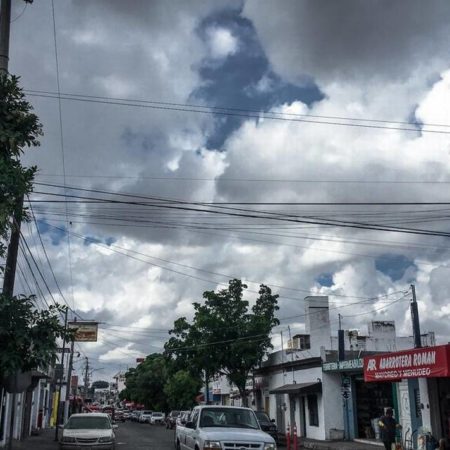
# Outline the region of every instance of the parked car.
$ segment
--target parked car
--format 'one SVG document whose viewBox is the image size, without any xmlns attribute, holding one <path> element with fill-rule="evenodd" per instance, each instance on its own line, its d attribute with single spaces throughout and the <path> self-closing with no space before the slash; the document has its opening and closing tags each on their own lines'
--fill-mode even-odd
<svg viewBox="0 0 450 450">
<path fill-rule="evenodd" d="M 81 413 L 72 415 L 64 426 L 60 442 L 60 450 L 76 450 L 87 447 L 90 449 L 114 450 L 115 444 L 115 435 L 114 430 L 118 425 L 113 425 L 108 414 L 104 413 Z"/>
<path fill-rule="evenodd" d="M 270 418 L 265 411 L 256 411 L 255 413 L 262 430 L 267 433 L 274 438 L 275 442 L 278 443 L 278 430 L 274 419 L 271 420 Z"/>
<path fill-rule="evenodd" d="M 252 449 L 276 450 L 277 446 L 273 438 L 269 435 L 261 430 L 259 423 L 253 410 L 249 408 L 226 406 L 203 405 L 194 407 L 189 421 L 183 426 L 177 426 L 175 438 L 175 447 L 179 450 L 203 450 L 215 448 L 218 449 Z"/>
<path fill-rule="evenodd" d="M 124 421 L 129 420 L 130 420 L 131 416 L 131 412 L 127 410 L 125 411 L 123 411 L 123 413 Z"/>
<path fill-rule="evenodd" d="M 124 412 L 125 411 L 119 410 L 115 410 L 114 413 L 113 420 L 116 422 L 123 422 L 125 421 Z"/>
<path fill-rule="evenodd" d="M 166 425 L 166 429 L 173 429 L 176 425 L 176 421 L 180 414 L 180 411 L 171 411 L 167 416 L 165 421 Z"/>
<path fill-rule="evenodd" d="M 158 424 L 162 425 L 164 423 L 165 419 L 165 414 L 161 412 L 153 412 L 150 419 L 150 422 L 153 426 L 154 424 Z"/>
<path fill-rule="evenodd" d="M 153 411 L 149 410 L 143 410 L 145 411 L 141 411 L 141 413 L 139 417 L 139 423 L 150 423 L 150 421 Z"/>
<path fill-rule="evenodd" d="M 190 415 L 191 411 L 180 411 L 180 413 L 176 420 L 176 426 L 182 425 L 184 426 L 189 420 Z"/>
<path fill-rule="evenodd" d="M 142 411 L 140 410 L 133 410 L 130 417 L 131 420 L 137 422 L 139 421 L 139 417 Z"/>
</svg>

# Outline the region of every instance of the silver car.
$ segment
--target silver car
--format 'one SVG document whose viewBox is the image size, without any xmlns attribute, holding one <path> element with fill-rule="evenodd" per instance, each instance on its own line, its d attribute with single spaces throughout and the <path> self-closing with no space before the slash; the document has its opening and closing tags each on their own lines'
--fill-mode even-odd
<svg viewBox="0 0 450 450">
<path fill-rule="evenodd" d="M 60 450 L 79 450 L 85 448 L 91 450 L 114 450 L 115 446 L 115 435 L 114 430 L 118 426 L 112 424 L 109 415 L 105 413 L 84 413 L 80 414 L 73 414 L 64 426 L 60 442 Z"/>
</svg>

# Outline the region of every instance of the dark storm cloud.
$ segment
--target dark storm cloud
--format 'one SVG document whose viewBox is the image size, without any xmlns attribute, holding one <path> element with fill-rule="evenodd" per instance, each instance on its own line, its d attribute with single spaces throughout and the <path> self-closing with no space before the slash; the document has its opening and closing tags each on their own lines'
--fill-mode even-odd
<svg viewBox="0 0 450 450">
<path fill-rule="evenodd" d="M 424 65 L 424 57 L 432 59 L 441 58 L 447 54 L 450 26 L 448 19 L 450 12 L 450 2 L 443 0 L 433 0 L 429 2 L 418 0 L 399 0 L 394 2 L 387 0 L 361 1 L 345 0 L 336 2 L 323 0 L 314 1 L 300 0 L 289 0 L 282 3 L 247 0 L 245 4 L 244 13 L 255 25 L 259 35 L 276 69 L 292 80 L 305 73 L 321 79 L 331 80 L 335 77 L 355 79 L 366 79 L 387 77 L 400 79 L 409 76 L 414 69 Z"/>
</svg>

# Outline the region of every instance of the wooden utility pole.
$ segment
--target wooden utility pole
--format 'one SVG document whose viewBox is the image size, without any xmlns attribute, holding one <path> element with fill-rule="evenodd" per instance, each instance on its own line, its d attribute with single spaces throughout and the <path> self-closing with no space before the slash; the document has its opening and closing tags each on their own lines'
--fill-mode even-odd
<svg viewBox="0 0 450 450">
<path fill-rule="evenodd" d="M 419 317 L 418 308 L 415 289 L 415 285 L 411 284 L 412 296 L 411 304 L 410 305 L 412 322 L 414 341 L 414 348 L 422 348 L 421 337 L 420 324 Z"/>
<path fill-rule="evenodd" d="M 58 436 L 61 414 L 61 395 L 62 385 L 64 377 L 64 362 L 66 346 L 66 335 L 63 338 L 62 350 L 61 363 L 62 367 L 61 371 L 62 377 L 58 384 L 58 400 L 56 416 L 55 437 L 54 441 L 58 441 Z M 68 309 L 66 306 L 65 313 L 65 331 L 67 334 L 68 318 Z M 66 380 L 66 390 L 68 389 L 70 381 Z"/>
<path fill-rule="evenodd" d="M 11 0 L 1 0 L 0 19 L 0 72 L 4 72 L 8 73 L 9 51 L 10 24 L 11 18 Z"/>
<path fill-rule="evenodd" d="M 3 294 L 12 298 L 14 289 L 15 271 L 17 263 L 17 257 L 20 235 L 20 228 L 23 198 L 19 201 L 14 214 L 12 231 L 7 253 L 7 258 L 5 267 L 3 287 Z M 1 0 L 0 13 L 0 74 L 8 74 L 9 54 L 10 26 L 11 18 L 11 0 Z M 8 450 L 12 450 L 12 443 L 14 431 L 15 412 L 17 397 L 15 391 L 12 396 L 9 433 Z M 16 390 L 17 378 L 17 373 L 14 382 L 14 391 Z"/>
</svg>

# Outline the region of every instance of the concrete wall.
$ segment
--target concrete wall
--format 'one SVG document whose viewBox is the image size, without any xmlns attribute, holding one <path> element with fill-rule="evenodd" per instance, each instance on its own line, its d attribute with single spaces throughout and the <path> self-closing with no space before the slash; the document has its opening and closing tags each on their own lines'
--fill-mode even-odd
<svg viewBox="0 0 450 450">
<path fill-rule="evenodd" d="M 322 395 L 324 403 L 326 406 L 326 412 L 324 418 L 325 439 L 330 439 L 330 430 L 333 429 L 344 430 L 343 403 L 343 399 L 341 393 L 341 377 L 334 374 L 329 374 L 323 373 L 322 378 Z"/>
</svg>

